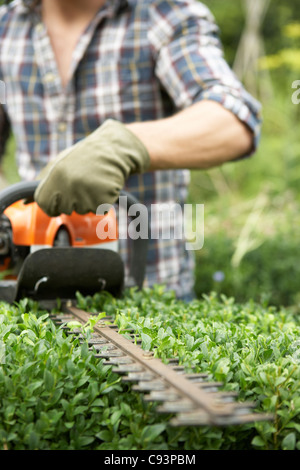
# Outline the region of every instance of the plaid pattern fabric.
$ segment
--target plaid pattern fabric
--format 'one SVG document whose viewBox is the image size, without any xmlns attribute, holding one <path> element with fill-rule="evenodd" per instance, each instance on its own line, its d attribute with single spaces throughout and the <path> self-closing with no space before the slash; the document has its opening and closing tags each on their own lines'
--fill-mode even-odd
<svg viewBox="0 0 300 470">
<path fill-rule="evenodd" d="M 6 83 L 7 99 L 6 109 L 17 143 L 17 160 L 20 176 L 24 180 L 33 180 L 42 168 L 61 151 L 83 138 L 110 117 L 125 123 L 160 119 L 203 99 L 215 100 L 231 111 L 254 131 L 254 146 L 259 138 L 260 126 L 260 106 L 244 89 L 224 60 L 218 34 L 218 29 L 210 12 L 202 3 L 192 0 L 113 0 L 101 9 L 80 38 L 73 56 L 72 77 L 65 90 L 62 87 L 55 59 L 47 33 L 41 19 L 38 7 L 29 12 L 30 1 L 15 0 L 11 5 L 0 7 L 0 78 Z M 175 290 L 179 296 L 187 294 L 193 289 L 193 253 L 185 251 L 185 240 L 150 239 L 146 284 L 163 283 Z M 150 208 L 152 204 L 175 202 L 182 205 L 186 199 L 189 181 L 189 171 L 170 171 L 151 172 L 130 177 L 125 187 Z M 130 247 L 124 239 L 120 247 L 127 266 Z M 172 224 L 176 227 L 176 220 Z"/>
</svg>

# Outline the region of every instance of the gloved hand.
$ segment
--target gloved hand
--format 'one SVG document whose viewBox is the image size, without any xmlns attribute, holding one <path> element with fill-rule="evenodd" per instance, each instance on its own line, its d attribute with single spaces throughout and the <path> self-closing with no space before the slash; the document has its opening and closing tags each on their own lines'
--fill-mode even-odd
<svg viewBox="0 0 300 470">
<path fill-rule="evenodd" d="M 109 119 L 91 134 L 60 154 L 41 171 L 41 181 L 34 195 L 34 199 L 44 212 L 50 216 L 54 217 L 64 213 L 69 215 L 75 210 L 79 215 L 91 212 L 96 212 L 98 206 L 103 203 L 112 204 L 118 199 L 120 191 L 129 175 L 135 173 L 142 173 L 148 169 L 150 162 L 149 154 L 142 142 L 120 122 Z"/>
</svg>

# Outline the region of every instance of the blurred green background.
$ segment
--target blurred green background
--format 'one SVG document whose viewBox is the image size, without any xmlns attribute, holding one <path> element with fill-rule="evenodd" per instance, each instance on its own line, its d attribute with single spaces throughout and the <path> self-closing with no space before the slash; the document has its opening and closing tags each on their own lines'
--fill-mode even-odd
<svg viewBox="0 0 300 470">
<path fill-rule="evenodd" d="M 226 59 L 251 93 L 262 102 L 264 123 L 260 146 L 256 154 L 247 160 L 227 164 L 217 169 L 193 172 L 190 190 L 190 202 L 205 204 L 205 240 L 203 248 L 197 252 L 197 263 L 195 275 L 195 286 L 198 297 L 213 290 L 234 297 L 238 302 L 253 299 L 259 302 L 289 306 L 296 310 L 300 304 L 300 271 L 299 254 L 300 216 L 299 211 L 300 147 L 299 128 L 300 106 L 292 103 L 292 96 L 295 91 L 292 87 L 293 82 L 300 79 L 300 39 L 299 0 L 280 1 L 276 0 L 205 0 L 205 4 L 211 9 L 219 26 Z M 14 141 L 11 137 L 2 166 L 7 181 L 11 183 L 17 180 L 14 158 Z"/>
<path fill-rule="evenodd" d="M 280 1 L 275 0 L 207 0 L 203 2 L 212 10 L 220 29 L 226 58 L 249 91 L 262 102 L 264 121 L 260 146 L 255 155 L 246 160 L 228 164 L 213 170 L 193 173 L 190 198 L 205 204 L 205 240 L 203 248 L 197 253 L 196 284 L 197 295 L 214 290 L 234 297 L 238 301 L 254 300 L 271 304 L 291 306 L 297 310 L 300 303 L 300 215 L 299 211 L 300 149 L 299 119 L 300 115 L 300 105 L 293 104 L 292 97 L 296 90 L 292 88 L 293 81 L 300 80 L 300 31 L 299 4 L 297 0 Z"/>
</svg>

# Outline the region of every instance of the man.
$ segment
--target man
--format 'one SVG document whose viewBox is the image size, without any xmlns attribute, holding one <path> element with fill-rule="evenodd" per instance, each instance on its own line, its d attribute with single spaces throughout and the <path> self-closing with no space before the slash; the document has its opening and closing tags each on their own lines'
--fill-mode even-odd
<svg viewBox="0 0 300 470">
<path fill-rule="evenodd" d="M 51 161 L 42 174 L 43 178 L 35 196 L 37 202 L 50 216 L 62 213 L 95 211 L 100 204 L 115 202 L 123 186 L 149 208 L 153 204 L 176 202 L 183 205 L 187 195 L 190 169 L 205 169 L 249 155 L 255 150 L 260 132 L 260 106 L 243 88 L 224 60 L 218 35 L 218 29 L 210 12 L 202 3 L 192 0 L 48 0 L 34 1 L 16 0 L 11 4 L 0 9 L 0 77 L 7 86 L 7 111 L 17 142 L 17 158 L 21 178 L 29 180 L 37 177 L 46 164 Z M 185 249 L 185 240 L 151 239 L 149 245 L 146 284 L 164 283 L 180 297 L 190 296 L 193 285 L 193 255 Z M 128 265 L 128 242 L 122 241 L 121 253 Z"/>
</svg>

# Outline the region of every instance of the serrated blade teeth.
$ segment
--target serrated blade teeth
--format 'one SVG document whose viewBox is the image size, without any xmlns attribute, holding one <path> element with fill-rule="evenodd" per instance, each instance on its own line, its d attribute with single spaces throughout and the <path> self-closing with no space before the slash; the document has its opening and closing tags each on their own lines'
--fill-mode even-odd
<svg viewBox="0 0 300 470">
<path fill-rule="evenodd" d="M 120 357 L 113 357 L 115 358 L 110 357 L 109 360 L 105 361 L 104 360 L 104 365 L 109 365 L 114 366 L 122 364 L 133 364 L 133 360 L 126 356 L 122 356 Z"/>
<path fill-rule="evenodd" d="M 113 369 L 113 372 L 121 374 L 123 374 L 131 372 L 141 372 L 143 371 L 143 367 L 137 364 L 132 363 L 134 364 L 130 365 L 131 364 L 125 365 L 120 364 L 118 368 Z"/>
<path fill-rule="evenodd" d="M 123 352 L 118 350 L 114 351 L 110 351 L 112 350 L 104 352 L 103 352 L 96 354 L 95 355 L 96 358 L 109 358 L 124 357 L 124 353 Z"/>
<path fill-rule="evenodd" d="M 161 391 L 166 389 L 166 385 L 165 384 L 162 380 L 158 379 L 148 382 L 147 380 L 146 382 L 144 381 L 139 382 L 138 385 L 134 385 L 132 388 L 133 390 L 138 391 L 144 392 L 145 391 Z"/>
<path fill-rule="evenodd" d="M 125 375 L 122 379 L 123 381 L 132 382 L 147 381 L 151 381 L 155 379 L 155 375 L 154 375 L 149 372 L 145 371 L 146 372 L 140 372 L 136 373 L 134 372 L 130 372 L 126 377 Z"/>
<path fill-rule="evenodd" d="M 179 399 L 181 395 L 175 394 L 177 393 L 169 389 L 165 389 L 167 390 L 157 391 L 151 391 L 148 396 L 147 394 L 143 397 L 144 401 L 152 401 L 156 402 L 175 401 Z"/>
<path fill-rule="evenodd" d="M 68 322 L 76 320 L 85 325 L 89 318 L 88 313 L 74 307 L 67 309 L 67 313 L 56 317 L 57 324 L 69 334 L 78 335 L 79 342 L 87 342 L 90 351 L 93 351 L 95 357 L 103 360 L 103 365 L 112 366 L 112 372 L 120 374 L 123 382 L 136 382 L 130 389 L 143 393 L 144 401 L 158 402 L 162 404 L 156 409 L 160 413 L 173 413 L 177 416 L 171 421 L 172 426 L 195 426 L 208 425 L 225 426 L 263 420 L 272 420 L 273 416 L 250 412 L 256 404 L 250 402 L 238 403 L 234 401 L 237 396 L 237 392 L 228 392 L 220 390 L 224 383 L 211 381 L 208 373 L 190 373 L 197 368 L 192 364 L 180 364 L 179 357 L 170 357 L 164 362 L 156 357 L 155 350 L 145 351 L 138 346 L 141 341 L 135 330 L 130 328 L 120 331 L 116 325 L 107 323 L 114 320 L 110 317 L 100 320 L 94 327 L 93 333 L 89 333 L 88 339 L 84 337 L 85 332 L 84 328 L 68 329 Z"/>
<path fill-rule="evenodd" d="M 160 413 L 176 413 L 190 411 L 195 409 L 196 408 L 194 404 L 191 401 L 182 399 L 183 400 L 172 401 L 168 402 L 170 401 L 165 402 L 162 406 L 158 407 L 157 410 Z"/>
</svg>

